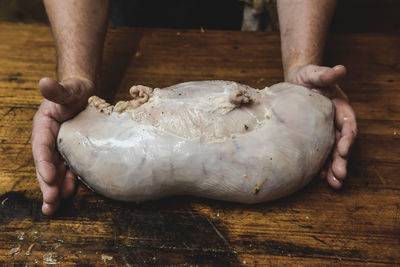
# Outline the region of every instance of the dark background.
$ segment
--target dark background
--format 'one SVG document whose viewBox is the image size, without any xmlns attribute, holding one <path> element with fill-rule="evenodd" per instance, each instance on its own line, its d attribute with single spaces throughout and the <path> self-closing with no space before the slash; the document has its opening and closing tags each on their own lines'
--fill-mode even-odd
<svg viewBox="0 0 400 267">
<path fill-rule="evenodd" d="M 229 30 L 240 30 L 244 3 L 238 0 L 120 0 L 112 0 L 111 15 L 111 23 L 116 26 L 133 26 L 167 28 L 197 28 Z M 400 0 L 341 0 L 338 4 L 331 28 L 332 32 L 387 32 L 400 31 Z M 31 23 L 31 22 L 48 23 L 43 4 L 41 0 L 0 0 L 0 21 L 13 21 Z"/>
</svg>

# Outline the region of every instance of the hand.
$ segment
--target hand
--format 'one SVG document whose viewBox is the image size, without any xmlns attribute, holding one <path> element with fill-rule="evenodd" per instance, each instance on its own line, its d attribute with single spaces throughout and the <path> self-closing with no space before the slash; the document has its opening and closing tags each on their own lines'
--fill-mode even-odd
<svg viewBox="0 0 400 267">
<path fill-rule="evenodd" d="M 328 182 L 333 188 L 338 189 L 342 186 L 343 181 L 347 175 L 347 162 L 350 149 L 357 135 L 357 125 L 354 111 L 350 105 L 348 97 L 344 93 L 338 85 L 338 81 L 346 75 L 346 70 L 344 66 L 338 65 L 332 68 L 313 65 L 306 65 L 297 67 L 290 68 L 287 74 L 287 81 L 296 84 L 315 90 L 331 99 L 335 107 L 335 122 L 336 142 L 330 157 L 324 168 L 320 174 L 322 178 L 326 178 Z"/>
<path fill-rule="evenodd" d="M 74 193 L 76 186 L 76 177 L 65 165 L 61 156 L 57 150 L 56 145 L 56 140 L 60 127 L 61 123 L 72 118 L 86 106 L 88 97 L 94 93 L 94 83 L 86 79 L 78 77 L 65 80 L 59 83 L 49 78 L 42 78 L 39 82 L 39 88 L 42 94 L 45 98 L 41 104 L 33 119 L 33 127 L 31 140 L 33 156 L 36 168 L 36 173 L 43 196 L 42 212 L 46 215 L 51 215 L 57 210 L 61 198 L 66 198 L 70 196 Z"/>
</svg>

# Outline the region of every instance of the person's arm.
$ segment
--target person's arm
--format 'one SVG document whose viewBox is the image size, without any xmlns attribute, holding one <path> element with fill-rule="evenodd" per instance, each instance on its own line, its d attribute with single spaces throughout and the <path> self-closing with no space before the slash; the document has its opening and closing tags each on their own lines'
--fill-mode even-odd
<svg viewBox="0 0 400 267">
<path fill-rule="evenodd" d="M 54 36 L 57 54 L 57 74 L 60 81 L 76 76 L 84 78 L 95 82 L 99 71 L 107 23 L 109 6 L 108 0 L 45 0 L 44 2 Z"/>
<path fill-rule="evenodd" d="M 323 51 L 327 33 L 336 4 L 337 0 L 278 0 L 277 4 L 278 10 L 281 39 L 281 48 L 285 79 L 287 79 L 288 71 L 299 66 L 303 66 L 311 64 L 318 65 L 322 64 Z"/>
<path fill-rule="evenodd" d="M 345 76 L 346 70 L 344 66 L 339 65 L 332 68 L 319 66 L 322 62 L 324 46 L 326 37 L 330 23 L 336 4 L 337 0 L 278 0 L 278 10 L 281 38 L 281 49 L 285 81 L 302 85 L 311 89 L 314 89 L 331 98 L 335 107 L 336 142 L 331 157 L 327 163 L 325 168 L 320 175 L 327 179 L 330 185 L 335 188 L 340 188 L 344 179 L 347 175 L 347 162 L 349 151 L 357 135 L 357 126 L 354 112 L 348 102 L 348 99 L 341 89 L 338 84 L 339 80 Z"/>
<path fill-rule="evenodd" d="M 109 0 L 44 0 L 45 5 L 51 25 L 56 46 L 57 58 L 57 70 L 58 82 L 46 76 L 40 80 L 38 85 L 44 99 L 34 117 L 31 142 L 37 177 L 43 194 L 43 201 L 42 212 L 47 215 L 53 214 L 57 210 L 61 198 L 66 198 L 72 195 L 76 188 L 76 176 L 66 168 L 56 148 L 56 140 L 61 123 L 72 118 L 86 106 L 88 97 L 94 93 L 99 72 L 108 16 Z"/>
</svg>

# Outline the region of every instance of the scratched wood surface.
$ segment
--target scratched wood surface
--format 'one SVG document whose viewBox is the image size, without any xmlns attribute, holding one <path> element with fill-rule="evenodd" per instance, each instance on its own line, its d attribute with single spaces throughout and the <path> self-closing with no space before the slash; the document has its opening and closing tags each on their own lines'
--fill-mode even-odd
<svg viewBox="0 0 400 267">
<path fill-rule="evenodd" d="M 50 30 L 47 26 L 1 23 L 0 30 L 0 265 L 41 265 L 50 264 L 73 265 L 158 265 L 165 266 L 212 265 L 217 266 L 238 265 L 261 266 L 270 265 L 391 266 L 400 265 L 400 78 L 400 34 L 352 34 L 331 36 L 327 45 L 326 64 L 331 65 L 341 63 L 348 67 L 348 77 L 342 84 L 350 98 L 358 116 L 359 137 L 353 151 L 349 169 L 349 177 L 342 191 L 333 191 L 324 181 L 316 180 L 294 195 L 269 203 L 253 205 L 244 205 L 184 196 L 139 204 L 122 203 L 103 198 L 81 185 L 74 199 L 63 202 L 59 212 L 53 218 L 41 215 L 41 195 L 36 179 L 29 140 L 31 132 L 31 120 L 42 99 L 36 87 L 41 76 L 55 77 L 55 53 Z M 160 30 L 156 29 L 109 29 L 105 48 L 102 89 L 119 89 L 116 99 L 127 97 L 127 91 L 131 84 L 142 84 L 158 87 L 191 80 L 214 79 L 234 80 L 260 88 L 282 80 L 279 38 L 274 34 L 241 32 Z"/>
</svg>

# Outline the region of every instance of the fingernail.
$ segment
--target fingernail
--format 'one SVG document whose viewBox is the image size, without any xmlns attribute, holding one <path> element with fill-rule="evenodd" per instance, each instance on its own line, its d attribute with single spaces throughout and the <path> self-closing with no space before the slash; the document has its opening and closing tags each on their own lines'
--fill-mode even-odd
<svg viewBox="0 0 400 267">
<path fill-rule="evenodd" d="M 48 214 L 44 213 L 50 209 L 50 205 L 48 203 L 44 202 L 43 201 L 42 208 L 42 212 L 46 215 Z"/>
<path fill-rule="evenodd" d="M 338 182 L 338 183 L 342 184 L 342 181 L 338 179 L 334 176 L 332 176 L 333 180 Z"/>
</svg>

